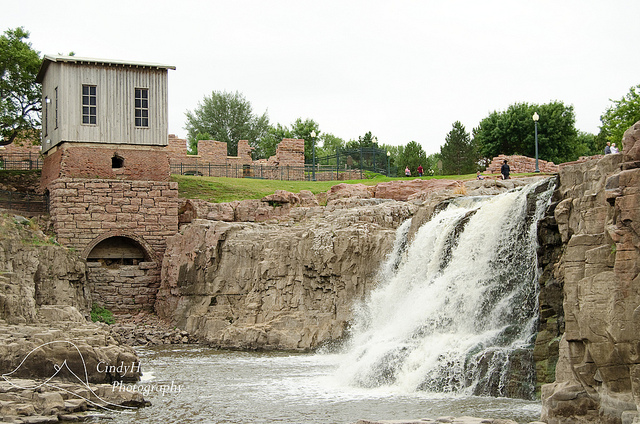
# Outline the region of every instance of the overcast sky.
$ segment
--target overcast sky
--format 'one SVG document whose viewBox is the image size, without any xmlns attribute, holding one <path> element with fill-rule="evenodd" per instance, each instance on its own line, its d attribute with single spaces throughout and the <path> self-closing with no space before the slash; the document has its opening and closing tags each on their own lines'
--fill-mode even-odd
<svg viewBox="0 0 640 424">
<path fill-rule="evenodd" d="M 81 1 L 31 0 L 24 2 L 3 0 L 0 10 L 0 31 L 21 26 L 30 31 L 32 47 L 44 54 L 76 52 L 76 56 L 161 63 L 176 66 L 176 71 L 169 71 L 169 132 L 185 138 L 185 111 L 196 109 L 198 102 L 213 91 L 240 91 L 251 103 L 256 114 L 267 112 L 271 123 L 289 125 L 299 117 L 315 119 L 321 130 L 349 141 L 370 131 L 384 144 L 401 145 L 415 139 L 428 154 L 438 152 L 454 122 L 459 120 L 469 132 L 493 110 L 501 111 L 518 102 L 543 103 L 558 100 L 575 107 L 577 129 L 597 134 L 600 116 L 611 103 L 609 99 L 619 99 L 640 82 L 640 62 L 638 34 L 639 0 L 452 0 L 335 1 L 317 0 L 139 1 L 135 0 Z"/>
</svg>

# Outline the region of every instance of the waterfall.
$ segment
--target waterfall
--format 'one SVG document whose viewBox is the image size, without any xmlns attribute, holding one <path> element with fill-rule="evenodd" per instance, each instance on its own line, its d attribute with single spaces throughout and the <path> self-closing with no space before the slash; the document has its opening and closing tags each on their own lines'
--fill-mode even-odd
<svg viewBox="0 0 640 424">
<path fill-rule="evenodd" d="M 410 244 L 406 241 L 410 222 L 406 222 L 398 229 L 395 247 L 380 271 L 380 284 L 356 310 L 351 340 L 338 373 L 349 384 L 364 387 L 390 386 L 403 391 L 426 391 L 527 398 L 533 396 L 535 374 L 532 357 L 532 347 L 537 327 L 537 248 L 536 225 L 550 198 L 552 191 L 550 179 L 496 196 L 455 199 L 419 228 Z"/>
</svg>

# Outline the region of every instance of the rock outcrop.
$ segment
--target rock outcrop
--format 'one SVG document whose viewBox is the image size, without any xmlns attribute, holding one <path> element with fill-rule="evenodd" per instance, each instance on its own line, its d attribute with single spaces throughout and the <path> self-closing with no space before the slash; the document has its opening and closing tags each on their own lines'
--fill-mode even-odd
<svg viewBox="0 0 640 424">
<path fill-rule="evenodd" d="M 362 184 L 334 186 L 327 194 L 327 206 L 317 206 L 309 196 L 303 201 L 300 195 L 277 193 L 264 199 L 213 205 L 202 201 L 187 201 L 184 210 L 191 214 L 191 224 L 183 226 L 180 234 L 169 239 L 162 274 L 162 285 L 158 293 L 156 309 L 161 318 L 169 320 L 198 340 L 220 347 L 252 349 L 289 349 L 306 350 L 343 337 L 351 319 L 354 305 L 365 297 L 376 283 L 377 272 L 391 249 L 397 227 L 405 220 L 415 215 L 415 228 L 430 218 L 438 204 L 447 199 L 463 195 L 492 195 L 533 182 L 539 178 L 518 180 L 476 180 L 464 182 L 415 180 L 402 182 L 396 187 L 397 195 L 392 195 L 393 188 L 385 182 L 371 188 Z M 260 210 L 271 218 L 267 222 L 253 222 Z M 375 198 L 379 195 L 385 197 L 414 198 L 410 202 Z M 254 202 L 253 216 L 242 211 L 250 209 L 247 202 Z"/>
<path fill-rule="evenodd" d="M 560 259 L 549 272 L 549 277 L 563 287 L 564 333 L 558 344 L 559 358 L 555 371 L 556 382 L 542 387 L 543 420 L 551 424 L 569 422 L 639 423 L 638 410 L 640 401 L 640 301 L 640 121 L 626 132 L 623 140 L 624 150 L 622 154 L 607 155 L 602 159 L 562 167 L 559 174 L 560 184 L 555 199 L 554 217 L 563 244 Z"/>
<path fill-rule="evenodd" d="M 328 207 L 297 207 L 290 212 L 290 219 L 277 224 L 235 223 L 197 219 L 169 240 L 163 268 L 162 283 L 155 306 L 159 315 L 170 320 L 199 339 L 213 345 L 232 348 L 290 349 L 305 350 L 344 336 L 353 304 L 364 297 L 375 281 L 378 266 L 392 246 L 396 228 L 418 209 L 410 203 L 376 199 L 342 199 L 333 201 Z"/>
<path fill-rule="evenodd" d="M 138 363 L 138 358 L 132 348 L 118 345 L 104 325 L 88 322 L 91 300 L 86 278 L 86 265 L 73 251 L 57 245 L 25 218 L 0 215 L 0 309 L 0 373 L 10 378 L 48 378 L 54 376 L 74 381 L 75 376 L 61 368 L 65 361 L 71 371 L 88 379 L 85 383 L 109 383 L 115 380 L 134 381 L 139 379 L 140 369 L 123 373 L 109 372 L 97 364 L 110 365 Z"/>
</svg>

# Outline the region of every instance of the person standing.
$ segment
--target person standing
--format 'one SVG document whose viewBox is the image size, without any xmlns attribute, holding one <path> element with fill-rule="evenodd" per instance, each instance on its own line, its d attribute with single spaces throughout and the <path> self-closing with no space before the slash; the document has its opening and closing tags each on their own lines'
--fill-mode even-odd
<svg viewBox="0 0 640 424">
<path fill-rule="evenodd" d="M 607 142 L 605 147 L 604 149 L 604 153 L 605 155 L 613 153 L 611 151 L 611 143 L 609 142 Z"/>
<path fill-rule="evenodd" d="M 501 167 L 501 172 L 503 180 L 509 179 L 510 169 L 507 160 L 504 160 L 504 162 L 502 166 Z"/>
<path fill-rule="evenodd" d="M 615 142 L 614 144 L 613 142 L 610 149 L 610 153 L 613 154 L 619 153 L 618 147 L 617 149 Z"/>
<path fill-rule="evenodd" d="M 411 172 L 408 166 L 406 166 L 405 171 L 405 176 L 409 177 L 411 176 Z"/>
<path fill-rule="evenodd" d="M 420 164 L 417 169 L 417 170 L 419 177 L 422 177 L 423 175 L 423 168 Z"/>
</svg>

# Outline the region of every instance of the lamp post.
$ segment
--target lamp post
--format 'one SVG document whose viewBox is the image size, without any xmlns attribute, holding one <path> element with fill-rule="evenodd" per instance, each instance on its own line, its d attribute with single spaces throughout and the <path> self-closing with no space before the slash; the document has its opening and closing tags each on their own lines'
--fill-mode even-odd
<svg viewBox="0 0 640 424">
<path fill-rule="evenodd" d="M 532 117 L 533 121 L 534 119 L 535 129 L 535 171 L 536 173 L 540 172 L 539 168 L 538 159 L 538 139 L 537 124 L 539 119 L 539 115 L 535 111 Z"/>
<path fill-rule="evenodd" d="M 373 147 L 373 172 L 376 172 L 376 163 L 377 137 L 374 136 L 372 139 Z"/>
<path fill-rule="evenodd" d="M 311 135 L 312 140 L 312 180 L 316 182 L 315 167 L 315 143 L 316 133 L 313 129 L 310 135 Z"/>
<path fill-rule="evenodd" d="M 387 151 L 387 177 L 390 177 L 390 155 L 391 155 L 390 151 Z"/>
</svg>

